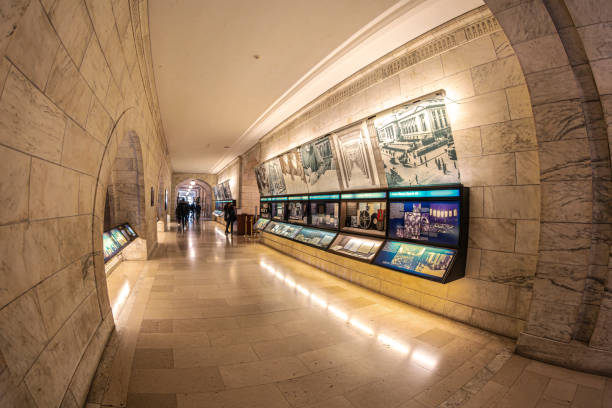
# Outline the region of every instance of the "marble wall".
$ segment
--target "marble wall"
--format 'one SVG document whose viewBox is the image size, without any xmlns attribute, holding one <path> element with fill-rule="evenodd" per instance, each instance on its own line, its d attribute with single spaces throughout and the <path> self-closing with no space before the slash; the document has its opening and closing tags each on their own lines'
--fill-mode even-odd
<svg viewBox="0 0 612 408">
<path fill-rule="evenodd" d="M 142 181 L 145 192 L 157 185 L 167 154 L 151 72 L 146 1 L 118 0 L 17 0 L 1 3 L 0 76 L 0 199 L 3 209 L 0 214 L 0 280 L 0 407 L 33 407 L 82 406 L 102 351 L 114 324 L 107 292 L 101 243 L 106 195 L 114 162 L 122 160 L 120 146 L 128 134 L 135 135 L 141 148 Z M 155 209 L 148 204 L 149 194 L 145 194 L 142 233 L 148 243 L 156 243 Z"/>
<path fill-rule="evenodd" d="M 537 0 L 514 2 L 499 0 L 486 0 L 509 38 L 525 74 L 535 121 L 540 167 L 542 217 L 540 227 L 540 243 L 533 298 L 525 330 L 518 340 L 518 350 L 525 355 L 581 369 L 612 373 L 612 303 L 610 293 L 612 275 L 610 257 L 612 209 L 611 203 L 612 192 L 610 158 L 610 94 L 612 90 L 612 50 L 610 46 L 612 13 L 610 2 L 605 0 Z"/>
<path fill-rule="evenodd" d="M 229 183 L 230 189 L 232 196 L 232 198 L 236 200 L 236 205 L 239 210 L 242 204 L 241 203 L 241 168 L 242 162 L 239 157 L 229 164 L 222 170 L 217 174 L 217 180 L 216 184 L 220 184 L 226 181 L 230 182 Z"/>
<path fill-rule="evenodd" d="M 311 262 L 320 262 L 322 268 L 333 273 L 342 267 L 340 276 L 420 307 L 499 333 L 516 338 L 525 326 L 532 294 L 538 256 L 541 200 L 538 149 L 535 125 L 525 78 L 517 58 L 500 26 L 487 8 L 481 7 L 410 42 L 344 81 L 310 104 L 263 138 L 248 155 L 259 149 L 261 162 L 307 141 L 396 105 L 439 90 L 446 91 L 446 102 L 457 151 L 461 182 L 470 188 L 470 215 L 467 277 L 445 286 L 358 262 L 345 266 L 345 258 L 318 253 L 323 259 L 314 259 L 308 251 L 284 243 L 274 245 L 288 249 L 292 255 L 305 258 L 294 251 L 305 251 Z"/>
</svg>

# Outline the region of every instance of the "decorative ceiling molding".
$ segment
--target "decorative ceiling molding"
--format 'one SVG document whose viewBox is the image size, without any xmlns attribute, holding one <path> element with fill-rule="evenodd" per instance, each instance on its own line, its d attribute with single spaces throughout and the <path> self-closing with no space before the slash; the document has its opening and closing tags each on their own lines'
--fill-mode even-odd
<svg viewBox="0 0 612 408">
<path fill-rule="evenodd" d="M 375 73 L 361 84 L 350 87 L 345 86 L 360 70 L 382 59 L 386 59 L 391 52 L 394 56 L 398 49 L 405 50 L 407 45 L 439 26 L 483 5 L 482 0 L 468 0 L 460 2 L 453 0 L 404 0 L 380 15 L 337 48 L 299 80 L 264 112 L 240 137 L 231 149 L 216 162 L 212 172 L 217 173 L 236 157 L 244 153 L 264 137 L 276 132 L 275 128 L 282 124 L 283 128 L 298 120 L 302 122 L 361 90 L 363 86 L 367 87 L 377 82 L 384 70 Z M 400 70 L 428 57 L 418 54 L 397 63 L 393 69 Z M 432 48 L 446 46 L 444 50 L 454 47 L 449 44 L 430 44 Z M 337 91 L 337 95 L 329 95 L 341 86 L 344 88 Z"/>
</svg>

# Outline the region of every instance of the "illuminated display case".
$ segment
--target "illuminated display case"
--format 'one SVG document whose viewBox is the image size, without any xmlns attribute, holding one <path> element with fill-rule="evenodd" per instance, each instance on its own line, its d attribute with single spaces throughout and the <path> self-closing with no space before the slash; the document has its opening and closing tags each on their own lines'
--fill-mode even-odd
<svg viewBox="0 0 612 408">
<path fill-rule="evenodd" d="M 318 195 L 309 195 L 310 205 L 310 225 L 314 227 L 337 230 L 339 225 L 339 216 L 340 218 L 339 209 L 339 194 L 322 194 Z"/>
<path fill-rule="evenodd" d="M 456 257 L 457 251 L 453 249 L 433 247 L 405 242 L 395 241 L 387 241 L 379 253 L 374 262 L 377 265 L 420 276 L 433 280 L 444 281 L 451 270 Z"/>
<path fill-rule="evenodd" d="M 285 238 L 294 239 L 295 237 L 302 228 L 301 226 L 294 225 L 275 221 L 271 221 L 265 229 L 265 231 Z"/>
<path fill-rule="evenodd" d="M 383 239 L 378 239 L 361 236 L 349 235 L 340 233 L 329 248 L 330 251 L 343 255 L 369 262 L 372 261 L 379 250 L 384 241 Z"/>
<path fill-rule="evenodd" d="M 270 221 L 269 219 L 263 218 L 259 218 L 255 224 L 255 229 L 258 230 L 264 230 L 267 225 Z"/>
<path fill-rule="evenodd" d="M 294 238 L 297 241 L 314 246 L 320 248 L 327 248 L 334 239 L 338 233 L 330 231 L 326 231 L 318 229 L 303 227 Z"/>
<path fill-rule="evenodd" d="M 289 196 L 286 205 L 286 213 L 287 217 L 286 220 L 291 223 L 295 223 L 304 225 L 308 223 L 308 195 L 300 195 L 298 196 Z"/>
<path fill-rule="evenodd" d="M 285 210 L 286 205 L 287 197 L 273 197 L 268 200 L 270 219 L 278 221 L 286 221 L 286 208 Z"/>
<path fill-rule="evenodd" d="M 262 200 L 260 203 L 260 217 L 268 219 L 270 218 L 270 203 Z"/>
<path fill-rule="evenodd" d="M 138 237 L 138 236 L 129 224 L 124 224 L 103 232 L 103 240 L 104 260 L 106 263 L 130 243 Z"/>
<path fill-rule="evenodd" d="M 386 191 L 374 191 L 376 192 L 344 193 L 341 194 L 341 209 L 340 228 L 342 231 L 379 236 L 384 237 L 386 233 L 387 211 L 387 195 Z"/>
</svg>

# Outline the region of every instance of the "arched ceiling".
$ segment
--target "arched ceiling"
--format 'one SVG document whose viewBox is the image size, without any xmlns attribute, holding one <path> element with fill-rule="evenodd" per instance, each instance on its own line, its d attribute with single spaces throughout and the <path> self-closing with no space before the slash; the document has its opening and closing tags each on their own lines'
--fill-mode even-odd
<svg viewBox="0 0 612 408">
<path fill-rule="evenodd" d="M 259 138 L 307 103 L 343 79 L 404 43 L 445 22 L 482 4 L 481 0 L 223 0 L 149 0 L 150 29 L 154 71 L 163 123 L 174 172 L 216 173 L 238 155 L 250 148 Z"/>
</svg>

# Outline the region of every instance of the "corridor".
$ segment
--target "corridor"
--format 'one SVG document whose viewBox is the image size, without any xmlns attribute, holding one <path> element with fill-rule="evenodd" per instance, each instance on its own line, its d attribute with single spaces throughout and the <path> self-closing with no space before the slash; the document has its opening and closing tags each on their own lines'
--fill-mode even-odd
<svg viewBox="0 0 612 408">
<path fill-rule="evenodd" d="M 257 239 L 226 236 L 220 223 L 206 222 L 183 233 L 175 231 L 160 233 L 158 250 L 152 260 L 123 262 L 108 278 L 116 329 L 107 346 L 88 397 L 88 407 L 120 406 L 127 400 L 127 407 L 221 407 L 230 408 L 265 407 L 391 408 L 476 407 L 557 407 L 600 408 L 612 405 L 612 380 L 525 359 L 512 353 L 515 341 L 440 317 L 346 282 L 259 244 Z"/>
</svg>

